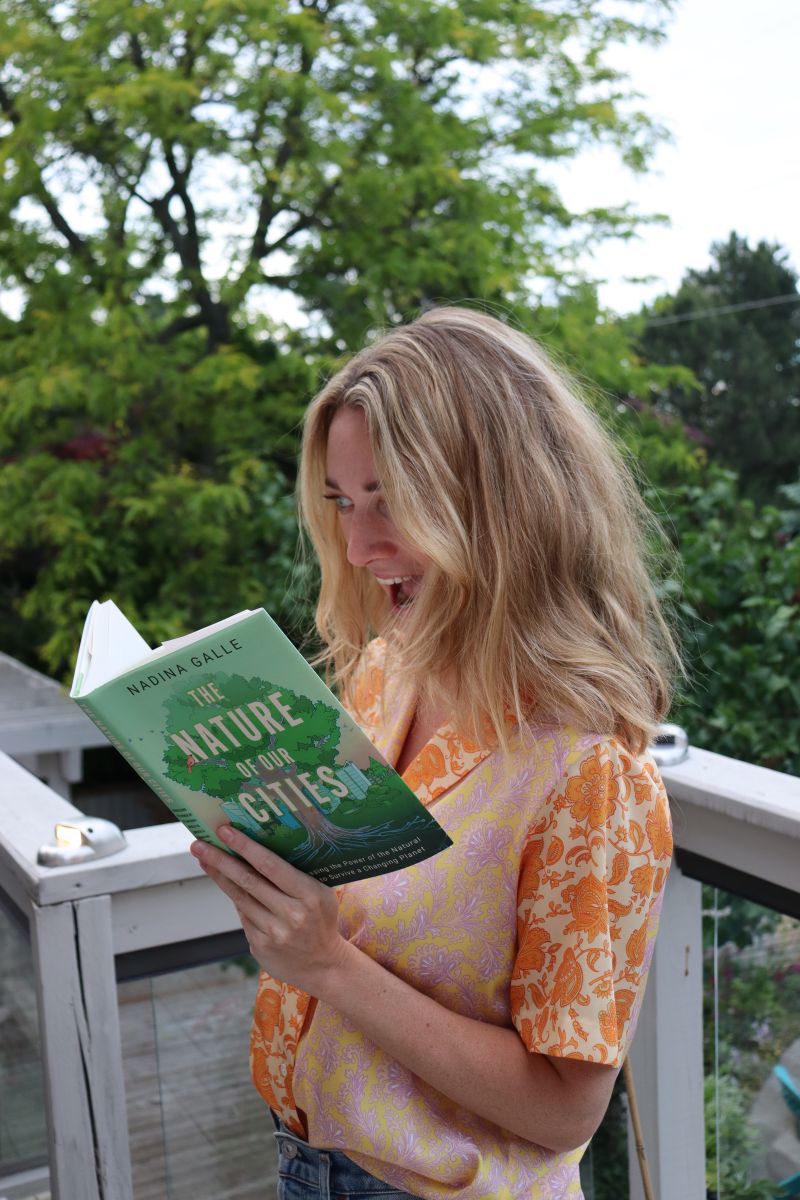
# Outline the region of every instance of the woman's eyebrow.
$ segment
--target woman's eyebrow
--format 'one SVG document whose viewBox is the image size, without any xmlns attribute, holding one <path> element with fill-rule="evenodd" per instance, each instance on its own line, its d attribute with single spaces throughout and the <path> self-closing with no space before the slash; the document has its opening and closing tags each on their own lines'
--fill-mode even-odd
<svg viewBox="0 0 800 1200">
<path fill-rule="evenodd" d="M 364 485 L 363 490 L 370 493 L 380 490 L 381 486 L 379 482 L 374 481 Z M 325 486 L 334 490 L 338 491 L 342 490 L 338 484 L 332 479 L 326 476 L 325 481 Z"/>
</svg>

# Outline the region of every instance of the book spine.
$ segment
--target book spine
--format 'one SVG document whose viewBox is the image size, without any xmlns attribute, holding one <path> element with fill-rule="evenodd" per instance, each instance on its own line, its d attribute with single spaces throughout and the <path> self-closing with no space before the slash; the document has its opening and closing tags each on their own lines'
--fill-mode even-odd
<svg viewBox="0 0 800 1200">
<path fill-rule="evenodd" d="M 151 789 L 162 801 L 179 821 L 183 823 L 196 838 L 209 840 L 211 832 L 190 808 L 171 796 L 159 778 L 152 773 L 141 759 L 136 757 L 125 742 L 107 723 L 88 698 L 76 697 L 76 701 L 97 727 Z"/>
</svg>

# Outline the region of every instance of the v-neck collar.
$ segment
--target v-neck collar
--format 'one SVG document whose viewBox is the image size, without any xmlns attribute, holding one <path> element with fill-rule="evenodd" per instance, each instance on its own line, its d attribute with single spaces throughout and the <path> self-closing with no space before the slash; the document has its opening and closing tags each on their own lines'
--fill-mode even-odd
<svg viewBox="0 0 800 1200">
<path fill-rule="evenodd" d="M 461 780 L 491 753 L 491 749 L 479 745 L 458 734 L 450 724 L 446 722 L 433 736 L 408 765 L 402 777 L 406 783 L 426 805 L 431 803 Z"/>
<path fill-rule="evenodd" d="M 444 723 L 407 766 L 402 775 L 404 781 L 427 806 L 462 779 L 491 753 L 491 749 L 478 745 L 459 734 L 450 723 Z M 390 682 L 384 697 L 384 720 L 379 722 L 373 733 L 374 744 L 392 766 L 396 765 L 412 724 L 416 707 L 417 695 L 411 687 L 393 689 Z"/>
</svg>

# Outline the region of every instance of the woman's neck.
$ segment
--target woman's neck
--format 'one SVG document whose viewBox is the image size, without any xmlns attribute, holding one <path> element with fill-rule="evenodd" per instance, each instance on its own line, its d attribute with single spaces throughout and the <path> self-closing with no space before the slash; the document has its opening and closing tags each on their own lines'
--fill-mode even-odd
<svg viewBox="0 0 800 1200">
<path fill-rule="evenodd" d="M 416 709 L 407 733 L 406 738 L 394 768 L 396 769 L 401 775 L 447 720 L 447 712 L 443 707 L 436 708 L 423 701 Z"/>
</svg>

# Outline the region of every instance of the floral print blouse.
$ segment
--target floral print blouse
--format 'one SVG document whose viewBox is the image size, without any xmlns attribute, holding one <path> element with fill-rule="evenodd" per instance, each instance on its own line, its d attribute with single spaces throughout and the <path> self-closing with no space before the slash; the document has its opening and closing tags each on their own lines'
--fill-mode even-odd
<svg viewBox="0 0 800 1200">
<path fill-rule="evenodd" d="M 453 839 L 453 846 L 421 864 L 339 888 L 341 932 L 372 957 L 445 1006 L 472 1018 L 515 1028 L 529 1051 L 620 1066 L 634 1030 L 653 947 L 672 846 L 668 801 L 657 770 L 649 756 L 634 756 L 614 737 L 545 726 L 518 732 L 510 753 L 471 745 L 448 728 L 440 729 L 405 771 L 404 778 Z M 430 1200 L 515 1200 L 580 1198 L 579 1163 L 584 1147 L 564 1154 L 546 1150 L 502 1129 L 447 1098 L 382 1051 L 333 1008 L 261 972 L 251 1039 L 251 1067 L 256 1088 L 287 1125 L 317 1147 L 337 1148 L 390 1186 Z M 389 762 L 397 761 L 414 713 L 414 697 L 387 680 L 382 703 L 384 643 L 372 642 L 356 698 L 356 718 Z"/>
</svg>

